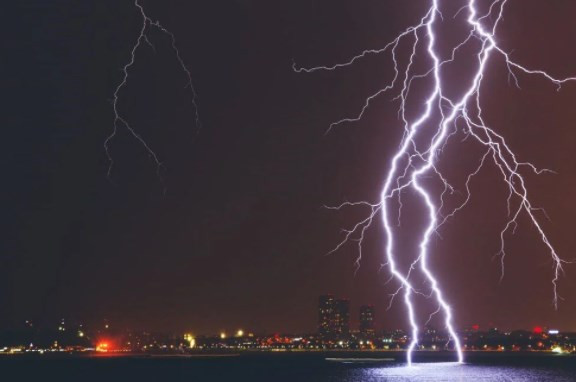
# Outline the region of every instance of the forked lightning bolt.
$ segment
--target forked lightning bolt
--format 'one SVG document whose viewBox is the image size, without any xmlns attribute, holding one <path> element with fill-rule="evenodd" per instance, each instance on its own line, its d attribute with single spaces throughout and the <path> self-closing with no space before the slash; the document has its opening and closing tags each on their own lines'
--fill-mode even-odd
<svg viewBox="0 0 576 382">
<path fill-rule="evenodd" d="M 558 300 L 557 285 L 564 263 L 550 242 L 535 213 L 540 210 L 531 204 L 522 170 L 526 169 L 537 174 L 550 170 L 541 170 L 529 163 L 519 161 L 503 136 L 487 124 L 483 118 L 481 102 L 481 88 L 489 60 L 501 59 L 517 86 L 519 74 L 538 75 L 559 88 L 566 82 L 575 81 L 576 77 L 558 78 L 545 71 L 530 69 L 514 61 L 497 43 L 496 33 L 508 0 L 491 0 L 485 14 L 479 14 L 477 0 L 469 0 L 452 18 L 464 23 L 468 29 L 458 44 L 454 45 L 450 56 L 442 58 L 437 47 L 438 25 L 444 18 L 441 0 L 430 0 L 430 4 L 419 23 L 404 30 L 393 40 L 380 49 L 366 50 L 344 63 L 307 68 L 293 66 L 296 72 L 332 71 L 352 65 L 367 56 L 390 52 L 394 69 L 392 82 L 368 97 L 358 115 L 334 122 L 329 129 L 344 123 L 360 121 L 373 99 L 394 89 L 398 89 L 396 99 L 400 101 L 399 118 L 403 123 L 404 134 L 399 147 L 392 157 L 378 202 L 346 202 L 332 209 L 359 206 L 367 207 L 370 213 L 345 232 L 344 238 L 333 251 L 340 249 L 347 242 L 355 238 L 359 243 L 358 266 L 362 255 L 362 242 L 365 232 L 377 215 L 381 215 L 386 241 L 385 251 L 386 263 L 393 277 L 401 285 L 393 297 L 402 291 L 411 329 L 411 337 L 407 354 L 408 365 L 412 364 L 413 351 L 418 343 L 419 328 L 412 296 L 416 293 L 423 294 L 415 288 L 410 280 L 412 273 L 419 269 L 431 287 L 426 297 L 434 297 L 439 309 L 431 315 L 441 312 L 459 362 L 463 362 L 462 346 L 453 324 L 453 311 L 443 295 L 439 282 L 430 269 L 430 239 L 439 227 L 466 205 L 471 196 L 470 181 L 491 158 L 509 190 L 508 203 L 508 220 L 500 233 L 501 245 L 499 254 L 502 264 L 502 275 L 504 277 L 505 235 L 516 228 L 519 216 L 523 213 L 529 218 L 549 252 L 553 265 L 553 302 L 556 307 Z M 486 148 L 477 168 L 466 178 L 466 200 L 454 210 L 444 212 L 444 197 L 455 190 L 438 169 L 439 154 L 451 137 L 459 131 Z M 426 227 L 418 235 L 418 255 L 406 272 L 398 269 L 396 242 L 393 226 L 400 223 L 401 196 L 408 188 L 417 194 L 425 207 L 421 212 L 426 218 Z M 475 67 L 466 67 L 470 72 L 467 85 L 460 97 L 449 96 L 445 90 L 449 79 L 442 75 L 445 65 L 467 65 L 458 60 L 457 53 L 465 48 L 474 51 Z M 433 84 L 426 95 L 415 102 L 410 92 L 413 82 L 427 78 Z M 420 73 L 413 73 L 419 51 L 425 52 L 427 71 Z M 407 116 L 406 107 L 411 100 L 425 109 L 412 120 Z M 405 63 L 397 58 L 398 47 L 405 43 L 409 44 L 411 53 Z M 443 185 L 443 190 L 439 192 L 423 183 L 424 178 L 435 176 Z M 398 208 L 397 224 L 391 211 L 395 204 Z M 424 130 L 431 138 L 421 137 Z"/>
<path fill-rule="evenodd" d="M 200 123 L 197 104 L 197 95 L 193 85 L 191 73 L 185 64 L 176 45 L 175 35 L 163 26 L 157 21 L 152 20 L 146 13 L 144 7 L 140 4 L 140 0 L 135 0 L 134 4 L 141 16 L 141 25 L 137 39 L 130 52 L 130 59 L 122 68 L 123 77 L 121 81 L 115 89 L 112 102 L 113 106 L 114 118 L 113 130 L 104 143 L 105 152 L 109 161 L 108 176 L 110 178 L 114 163 L 113 158 L 111 154 L 109 145 L 116 135 L 120 126 L 125 127 L 131 136 L 137 140 L 143 147 L 149 155 L 155 164 L 158 175 L 162 181 L 161 173 L 162 163 L 156 153 L 145 140 L 128 122 L 119 109 L 120 95 L 123 89 L 128 85 L 130 69 L 136 64 L 136 56 L 139 49 L 145 44 L 154 50 L 154 46 L 149 39 L 148 33 L 152 28 L 170 37 L 171 47 L 176 57 L 176 59 L 186 77 L 185 87 L 190 89 L 192 96 L 192 102 L 194 110 L 196 127 L 200 127 Z"/>
</svg>

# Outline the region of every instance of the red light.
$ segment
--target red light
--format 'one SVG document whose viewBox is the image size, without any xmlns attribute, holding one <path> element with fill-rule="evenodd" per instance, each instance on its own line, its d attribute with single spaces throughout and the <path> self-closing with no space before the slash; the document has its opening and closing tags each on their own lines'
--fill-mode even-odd
<svg viewBox="0 0 576 382">
<path fill-rule="evenodd" d="M 537 326 L 533 328 L 533 333 L 536 334 L 542 334 L 543 332 L 543 331 L 542 327 Z"/>
<path fill-rule="evenodd" d="M 98 352 L 114 352 L 118 350 L 117 343 L 115 340 L 107 338 L 102 338 L 96 341 L 95 350 Z"/>
<path fill-rule="evenodd" d="M 472 326 L 472 328 L 474 331 L 478 331 L 480 327 L 478 324 L 476 324 Z"/>
</svg>

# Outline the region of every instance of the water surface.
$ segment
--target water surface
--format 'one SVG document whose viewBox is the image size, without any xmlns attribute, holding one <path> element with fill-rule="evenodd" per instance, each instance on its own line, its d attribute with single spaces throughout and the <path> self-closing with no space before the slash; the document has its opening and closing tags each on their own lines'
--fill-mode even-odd
<svg viewBox="0 0 576 382">
<path fill-rule="evenodd" d="M 245 382 L 363 382 L 410 381 L 421 382 L 428 381 L 451 382 L 469 381 L 492 382 L 567 382 L 576 381 L 576 357 L 533 354 L 520 355 L 514 354 L 467 354 L 465 365 L 445 361 L 447 355 L 429 355 L 417 357 L 417 362 L 411 368 L 405 365 L 402 354 L 374 353 L 370 354 L 362 353 L 285 353 L 279 354 L 261 353 L 223 356 L 165 357 L 159 356 L 97 357 L 75 356 L 0 356 L 0 380 L 29 381 L 130 381 Z"/>
</svg>

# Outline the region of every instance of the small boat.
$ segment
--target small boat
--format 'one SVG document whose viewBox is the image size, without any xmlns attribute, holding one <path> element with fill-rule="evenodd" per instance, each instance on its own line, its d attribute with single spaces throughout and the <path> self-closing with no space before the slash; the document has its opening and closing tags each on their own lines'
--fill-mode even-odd
<svg viewBox="0 0 576 382">
<path fill-rule="evenodd" d="M 396 360 L 393 358 L 325 358 L 325 360 L 330 362 L 351 363 L 373 363 L 388 362 L 392 362 Z"/>
</svg>

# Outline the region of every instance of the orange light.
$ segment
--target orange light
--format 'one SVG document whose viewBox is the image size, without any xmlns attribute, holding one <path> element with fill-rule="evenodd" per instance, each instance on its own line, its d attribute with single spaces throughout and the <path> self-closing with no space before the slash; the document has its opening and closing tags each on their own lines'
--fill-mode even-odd
<svg viewBox="0 0 576 382">
<path fill-rule="evenodd" d="M 100 342 L 96 347 L 96 351 L 101 352 L 107 352 L 109 349 L 109 344 L 106 342 Z"/>
</svg>

